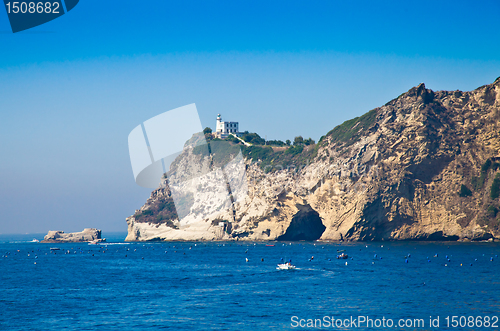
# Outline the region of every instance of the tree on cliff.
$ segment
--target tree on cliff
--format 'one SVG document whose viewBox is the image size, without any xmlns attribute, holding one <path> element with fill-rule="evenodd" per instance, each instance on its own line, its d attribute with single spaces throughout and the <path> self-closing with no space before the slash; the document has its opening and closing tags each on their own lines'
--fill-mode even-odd
<svg viewBox="0 0 500 331">
<path fill-rule="evenodd" d="M 305 139 L 304 142 L 305 145 L 311 145 L 315 144 L 315 141 L 311 138 L 307 138 L 309 139 Z"/>
<path fill-rule="evenodd" d="M 304 140 L 302 136 L 296 136 L 294 139 L 293 145 L 300 145 L 304 143 Z"/>
</svg>

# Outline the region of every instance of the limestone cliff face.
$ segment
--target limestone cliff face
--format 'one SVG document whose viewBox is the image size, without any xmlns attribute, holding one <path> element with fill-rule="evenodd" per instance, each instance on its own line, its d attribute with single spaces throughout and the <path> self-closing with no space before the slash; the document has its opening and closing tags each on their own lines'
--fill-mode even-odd
<svg viewBox="0 0 500 331">
<path fill-rule="evenodd" d="M 165 183 L 153 193 L 144 206 L 128 219 L 128 240 L 342 240 L 484 240 L 500 236 L 500 203 L 498 195 L 500 183 L 500 78 L 493 83 L 469 92 L 453 91 L 431 91 L 421 84 L 386 104 L 335 128 L 327 134 L 314 146 L 307 146 L 291 159 L 286 151 L 276 151 L 261 154 L 262 158 L 254 157 L 259 150 L 243 148 L 243 156 L 233 169 L 245 169 L 246 191 L 240 194 L 230 190 L 230 200 L 221 188 L 206 179 L 208 175 L 198 176 L 190 185 L 198 190 L 186 205 L 181 222 L 176 215 L 170 198 L 172 193 Z M 183 153 L 178 164 L 204 163 L 209 168 L 214 156 L 197 155 L 192 149 Z M 221 204 L 227 207 L 216 211 L 206 209 Z M 234 173 L 228 172 L 224 178 L 232 178 Z"/>
<path fill-rule="evenodd" d="M 96 240 L 97 241 L 101 241 L 101 230 L 96 229 L 92 228 L 85 228 L 82 232 L 68 233 L 64 233 L 64 231 L 49 231 L 42 242 L 43 243 L 55 243 L 76 242 L 87 242 Z"/>
</svg>

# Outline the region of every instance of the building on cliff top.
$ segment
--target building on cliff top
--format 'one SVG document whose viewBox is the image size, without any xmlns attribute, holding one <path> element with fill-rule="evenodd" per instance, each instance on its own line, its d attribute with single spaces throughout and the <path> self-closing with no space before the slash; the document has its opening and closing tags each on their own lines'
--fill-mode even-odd
<svg viewBox="0 0 500 331">
<path fill-rule="evenodd" d="M 230 134 L 240 137 L 242 133 L 239 132 L 239 130 L 238 126 L 239 126 L 238 122 L 228 122 L 222 121 L 221 115 L 219 113 L 217 116 L 216 127 L 215 136 L 218 138 L 222 139 L 227 138 Z"/>
</svg>

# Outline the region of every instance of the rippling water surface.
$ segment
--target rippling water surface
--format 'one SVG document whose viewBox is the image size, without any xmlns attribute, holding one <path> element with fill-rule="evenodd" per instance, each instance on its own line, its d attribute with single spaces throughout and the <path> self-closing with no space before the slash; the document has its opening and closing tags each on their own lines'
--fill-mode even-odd
<svg viewBox="0 0 500 331">
<path fill-rule="evenodd" d="M 426 325 L 420 330 L 430 330 L 429 317 L 440 317 L 440 329 L 446 329 L 445 316 L 500 316 L 500 245 L 496 243 L 419 243 L 405 242 L 383 243 L 312 243 L 308 242 L 282 243 L 241 242 L 185 243 L 123 243 L 124 234 L 103 245 L 29 243 L 33 236 L 0 236 L 0 330 L 7 330 L 261 330 L 302 329 L 297 324 L 301 319 L 304 326 L 308 319 L 346 319 L 365 315 L 373 319 L 424 319 Z M 289 260 L 299 269 L 293 271 L 277 271 L 276 266 L 282 259 Z M 346 260 L 337 260 L 338 250 L 344 250 L 350 257 Z M 358 326 L 357 330 L 374 329 Z M 53 252 L 49 248 L 61 248 Z"/>
</svg>

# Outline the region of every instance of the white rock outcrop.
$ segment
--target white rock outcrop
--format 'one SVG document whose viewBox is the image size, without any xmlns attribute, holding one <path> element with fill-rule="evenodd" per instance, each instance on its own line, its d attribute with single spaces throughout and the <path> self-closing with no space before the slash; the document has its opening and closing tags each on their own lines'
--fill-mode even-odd
<svg viewBox="0 0 500 331">
<path fill-rule="evenodd" d="M 43 243 L 50 243 L 79 242 L 100 241 L 104 240 L 101 237 L 101 230 L 93 228 L 85 228 L 82 232 L 66 233 L 63 231 L 49 231 L 42 242 Z"/>
</svg>

